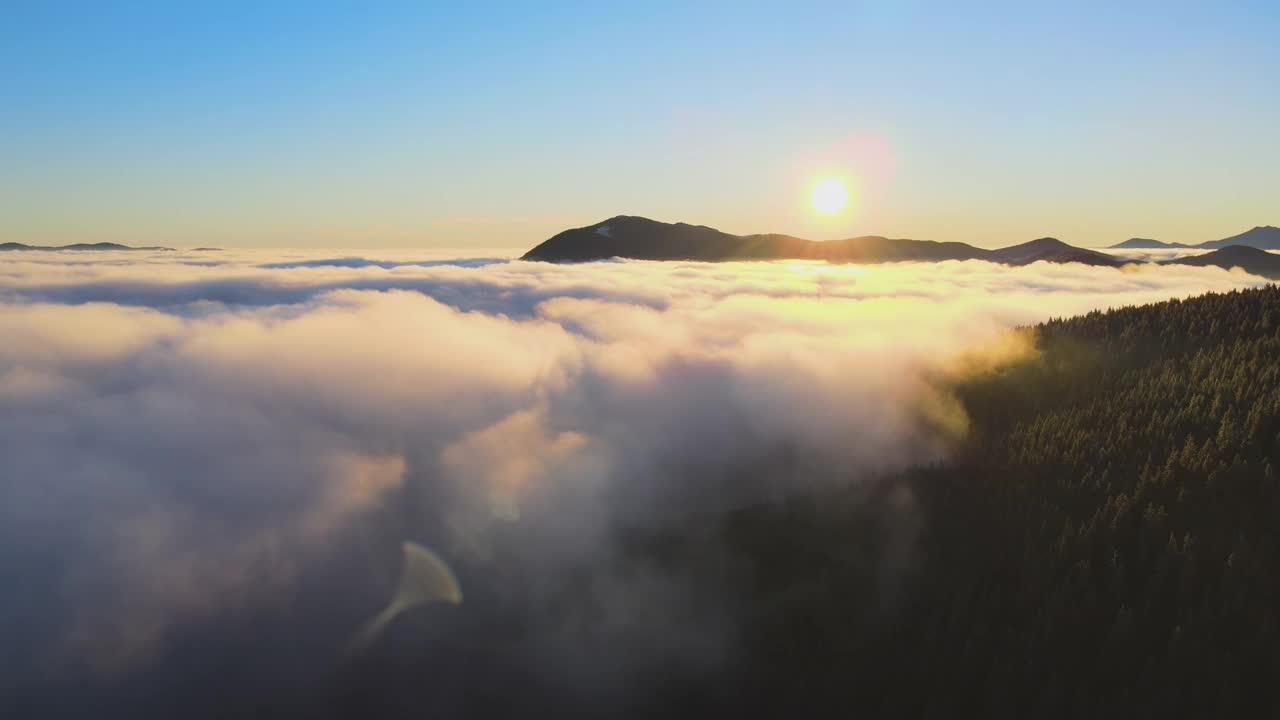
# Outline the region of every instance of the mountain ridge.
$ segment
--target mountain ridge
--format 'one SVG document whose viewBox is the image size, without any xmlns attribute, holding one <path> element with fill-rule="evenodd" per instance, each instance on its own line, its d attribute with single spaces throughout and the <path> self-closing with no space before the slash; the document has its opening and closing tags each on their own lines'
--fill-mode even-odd
<svg viewBox="0 0 1280 720">
<path fill-rule="evenodd" d="M 563 231 L 526 252 L 521 259 L 554 262 L 582 262 L 615 258 L 650 260 L 727 261 L 736 260 L 814 260 L 867 263 L 906 261 L 984 260 L 1013 265 L 1029 264 L 1038 261 L 1061 262 L 1080 262 L 1093 265 L 1120 266 L 1124 261 L 1094 250 L 1072 246 L 1054 238 L 1041 238 L 1009 247 L 992 250 L 952 241 L 947 242 L 894 238 L 872 235 L 824 241 L 816 241 L 783 234 L 732 235 L 707 226 L 684 223 L 666 223 L 638 216 L 616 216 L 595 224 Z"/>
<path fill-rule="evenodd" d="M 1193 248 L 1194 246 L 1181 243 L 1171 243 L 1148 238 L 1132 238 L 1107 247 L 1109 249 L 1176 249 Z"/>
<path fill-rule="evenodd" d="M 1246 246 L 1264 250 L 1280 250 L 1280 227 L 1272 226 L 1255 226 L 1254 228 L 1234 236 L 1218 240 L 1208 241 L 1200 244 L 1195 247 L 1217 249 L 1232 246 Z"/>
<path fill-rule="evenodd" d="M 1107 249 L 1218 249 L 1234 246 L 1243 246 L 1266 250 L 1280 250 L 1280 227 L 1272 226 L 1255 226 L 1254 228 L 1230 237 L 1202 242 L 1197 244 L 1171 243 L 1148 238 L 1132 238 L 1108 247 Z"/>
<path fill-rule="evenodd" d="M 90 243 L 78 243 L 60 246 L 48 246 L 30 245 L 18 242 L 0 243 L 0 251 L 59 251 L 63 250 L 76 251 L 174 251 L 174 248 L 159 246 L 129 246 L 117 243 L 108 242 Z"/>
<path fill-rule="evenodd" d="M 1206 253 L 1164 261 L 1160 265 L 1211 266 L 1229 269 L 1238 267 L 1251 274 L 1274 280 L 1280 280 L 1280 256 L 1258 248 L 1242 245 L 1232 245 Z"/>
</svg>

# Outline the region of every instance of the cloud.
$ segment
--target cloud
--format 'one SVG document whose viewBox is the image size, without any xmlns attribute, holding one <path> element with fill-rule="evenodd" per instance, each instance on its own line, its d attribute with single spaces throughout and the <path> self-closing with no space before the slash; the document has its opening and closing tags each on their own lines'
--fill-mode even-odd
<svg viewBox="0 0 1280 720">
<path fill-rule="evenodd" d="M 715 664 L 733 651 L 732 612 L 700 579 L 623 554 L 627 534 L 805 489 L 856 485 L 914 463 L 943 459 L 967 421 L 946 390 L 946 377 L 982 370 L 1029 350 L 1011 326 L 1094 309 L 1259 284 L 1261 279 L 1213 268 L 1106 268 L 1040 264 L 1015 269 L 981 262 L 840 267 L 808 263 L 599 263 L 563 266 L 406 253 L 337 257 L 293 251 L 94 255 L 34 253 L 0 267 L 0 577 L 25 593 L 0 602 L 0 630 L 13 649 L 0 657 L 0 672 L 34 699 L 54 688 L 131 687 L 146 677 L 209 693 L 193 658 L 225 651 L 250 683 L 286 676 L 294 687 L 316 687 L 360 623 L 387 601 L 403 540 L 421 541 L 456 566 L 468 602 L 428 627 L 402 617 L 405 638 L 436 633 L 433 647 L 487 646 L 481 669 L 575 689 L 624 687 L 649 668 L 672 662 Z M 902 568 L 915 524 L 910 497 L 899 499 L 901 536 L 891 566 Z M 705 568 L 721 567 L 714 540 L 707 539 Z"/>
<path fill-rule="evenodd" d="M 437 260 L 409 261 L 372 260 L 360 257 L 344 257 L 340 258 L 325 258 L 266 263 L 257 266 L 266 269 L 284 269 L 318 267 L 347 267 L 352 268 L 375 267 L 386 269 L 410 266 L 430 267 L 445 266 L 476 267 L 503 262 L 503 258 L 472 258 Z"/>
</svg>

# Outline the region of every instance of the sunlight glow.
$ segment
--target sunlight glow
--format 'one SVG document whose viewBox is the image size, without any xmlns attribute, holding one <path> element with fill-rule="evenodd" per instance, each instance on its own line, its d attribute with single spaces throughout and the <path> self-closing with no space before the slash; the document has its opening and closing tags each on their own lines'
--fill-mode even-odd
<svg viewBox="0 0 1280 720">
<path fill-rule="evenodd" d="M 813 185 L 810 195 L 811 206 L 821 214 L 833 215 L 844 209 L 848 202 L 848 190 L 845 183 L 838 178 L 830 177 L 819 180 Z"/>
</svg>

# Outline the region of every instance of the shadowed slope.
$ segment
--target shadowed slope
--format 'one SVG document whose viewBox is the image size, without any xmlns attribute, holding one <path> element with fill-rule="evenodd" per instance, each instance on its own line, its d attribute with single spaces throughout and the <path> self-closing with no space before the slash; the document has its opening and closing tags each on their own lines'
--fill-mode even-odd
<svg viewBox="0 0 1280 720">
<path fill-rule="evenodd" d="M 1232 246 L 1246 246 L 1266 250 L 1280 250 L 1280 227 L 1270 226 L 1257 226 L 1243 233 L 1227 238 L 1202 243 L 1197 247 L 1208 248 L 1226 248 Z"/>
<path fill-rule="evenodd" d="M 1189 248 L 1194 246 L 1178 243 L 1172 243 L 1146 238 L 1131 238 L 1122 242 L 1108 247 L 1111 249 L 1174 249 Z"/>
<path fill-rule="evenodd" d="M 1077 262 L 1091 265 L 1116 266 L 1124 263 L 1120 260 L 1102 253 L 1072 246 L 1054 238 L 1047 237 L 992 251 L 989 258 L 994 261 L 1014 265 L 1025 265 L 1039 261 L 1044 261 L 1060 263 Z"/>
<path fill-rule="evenodd" d="M 1280 279 L 1280 256 L 1252 247 L 1236 245 L 1200 255 L 1167 261 L 1161 264 L 1172 264 L 1204 267 L 1213 266 L 1229 269 L 1238 267 L 1249 273 L 1273 279 Z"/>
<path fill-rule="evenodd" d="M 173 248 L 158 246 L 134 247 L 121 244 L 108 242 L 90 243 L 79 243 L 61 246 L 39 246 L 16 242 L 0 243 L 0 251 L 56 251 L 60 250 L 83 251 L 137 250 L 142 251 L 170 251 L 175 249 Z"/>
<path fill-rule="evenodd" d="M 614 258 L 653 260 L 727 261 L 734 260 L 824 260 L 830 262 L 871 263 L 905 261 L 986 260 L 1022 266 L 1036 261 L 1069 262 L 1114 266 L 1123 262 L 1104 254 L 1071 246 L 1050 237 L 994 251 L 956 242 L 941 242 L 866 236 L 828 241 L 814 241 L 781 234 L 732 235 L 709 227 L 680 223 L 670 224 L 633 216 L 618 216 L 594 225 L 563 231 L 526 253 L 521 259 L 557 262 L 581 262 Z"/>
</svg>

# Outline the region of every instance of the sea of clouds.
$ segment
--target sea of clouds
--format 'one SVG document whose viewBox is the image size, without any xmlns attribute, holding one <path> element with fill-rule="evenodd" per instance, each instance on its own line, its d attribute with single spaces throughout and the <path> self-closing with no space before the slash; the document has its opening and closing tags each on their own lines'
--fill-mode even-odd
<svg viewBox="0 0 1280 720">
<path fill-rule="evenodd" d="M 941 461 L 967 428 L 964 414 L 945 388 L 957 374 L 982 372 L 1033 350 L 1013 327 L 1086 311 L 1263 284 L 1260 278 L 1214 268 L 1138 266 L 1118 269 L 1041 263 L 1017 269 L 978 261 L 841 267 L 810 263 L 609 262 L 557 265 L 517 261 L 507 253 L 247 251 L 181 252 L 25 252 L 0 255 L 0 702 L 24 712 L 94 713 L 107 701 L 164 714 L 202 698 L 302 696 L 349 661 L 342 651 L 354 630 L 385 603 L 395 583 L 404 539 L 433 548 L 456 569 L 467 599 L 460 608 L 425 609 L 394 624 L 383 645 L 407 652 L 421 645 L 449 645 L 452 659 L 437 677 L 498 673 L 542 686 L 626 688 L 638 666 L 714 661 L 733 650 L 724 604 L 698 596 L 697 584 L 652 567 L 618 564 L 618 544 L 629 531 L 815 488 L 856 486 L 912 464 Z M 586 572 L 588 599 L 564 609 L 563 586 Z M 517 634 L 495 627 L 495 618 L 536 618 Z M 421 687 L 423 697 L 447 693 L 456 683 Z M 504 651 L 485 647 L 502 636 Z"/>
</svg>

